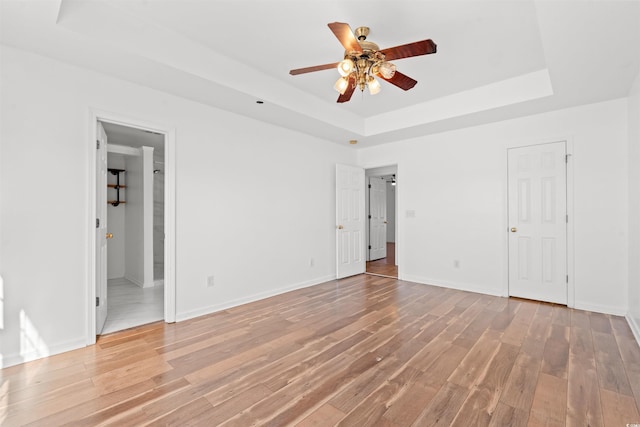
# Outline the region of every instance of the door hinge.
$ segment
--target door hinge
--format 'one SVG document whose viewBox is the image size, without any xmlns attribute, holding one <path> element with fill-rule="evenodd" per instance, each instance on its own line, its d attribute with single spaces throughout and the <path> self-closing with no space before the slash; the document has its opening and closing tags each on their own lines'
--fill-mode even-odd
<svg viewBox="0 0 640 427">
<path fill-rule="evenodd" d="M 565 163 L 568 163 L 568 160 L 571 155 L 572 154 L 565 154 Z"/>
<path fill-rule="evenodd" d="M 96 218 L 96 228 L 99 228 L 100 226 L 100 222 L 99 218 Z"/>
<path fill-rule="evenodd" d="M 368 186 L 369 189 L 373 187 L 372 186 L 370 183 Z"/>
<path fill-rule="evenodd" d="M 568 223 L 569 222 L 568 213 L 566 216 L 566 223 Z"/>
<path fill-rule="evenodd" d="M 368 215 L 368 219 L 371 219 L 373 217 L 370 215 Z"/>
<path fill-rule="evenodd" d="M 567 283 L 569 283 L 569 276 L 567 273 Z"/>
<path fill-rule="evenodd" d="M 368 248 L 370 251 L 372 249 L 371 245 L 369 245 Z"/>
<path fill-rule="evenodd" d="M 100 140 L 96 140 L 97 145 L 96 146 L 97 149 L 100 149 Z"/>
<path fill-rule="evenodd" d="M 99 305 L 99 297 L 96 297 L 96 307 L 100 306 Z"/>
</svg>

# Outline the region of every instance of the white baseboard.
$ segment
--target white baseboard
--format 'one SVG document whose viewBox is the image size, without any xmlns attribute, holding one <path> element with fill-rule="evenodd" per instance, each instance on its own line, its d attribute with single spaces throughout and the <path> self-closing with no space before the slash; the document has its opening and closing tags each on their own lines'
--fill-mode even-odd
<svg viewBox="0 0 640 427">
<path fill-rule="evenodd" d="M 589 311 L 606 314 L 621 316 L 626 316 L 626 308 L 610 306 L 588 303 L 577 301 L 575 301 L 574 309 L 578 309 L 582 310 Z"/>
<path fill-rule="evenodd" d="M 400 280 L 413 282 L 416 283 L 464 291 L 484 294 L 493 296 L 506 297 L 501 291 L 494 289 L 490 289 L 479 286 L 473 284 L 448 282 L 416 276 L 410 275 L 403 275 Z"/>
<path fill-rule="evenodd" d="M 248 303 L 253 302 L 295 290 L 312 286 L 333 280 L 335 280 L 335 276 L 326 276 L 295 284 L 251 295 L 246 297 L 240 298 L 211 306 L 203 307 L 198 309 L 180 313 L 176 313 L 176 321 L 178 322 L 201 316 L 206 315 Z"/>
<path fill-rule="evenodd" d="M 142 288 L 144 288 L 144 283 L 138 280 L 137 279 L 130 276 L 125 275 L 125 277 L 123 277 L 133 283 Z"/>
<path fill-rule="evenodd" d="M 39 351 L 32 351 L 25 354 L 16 354 L 0 355 L 0 369 L 44 358 L 69 351 L 86 347 L 86 342 L 85 337 L 52 345 L 47 349 L 46 353 Z"/>
<path fill-rule="evenodd" d="M 633 317 L 629 314 L 625 315 L 627 321 L 638 344 L 639 346 L 640 344 L 640 324 L 639 324 L 637 319 Z"/>
</svg>

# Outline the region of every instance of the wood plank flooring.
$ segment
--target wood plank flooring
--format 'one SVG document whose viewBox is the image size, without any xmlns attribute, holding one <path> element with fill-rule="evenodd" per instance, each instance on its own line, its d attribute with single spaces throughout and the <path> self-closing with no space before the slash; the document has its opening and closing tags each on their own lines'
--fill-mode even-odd
<svg viewBox="0 0 640 427">
<path fill-rule="evenodd" d="M 640 422 L 640 351 L 624 318 L 524 300 L 501 298 L 363 275 L 307 288 L 176 324 L 156 323 L 100 337 L 97 345 L 1 370 L 0 424 L 10 426 L 104 425 L 305 426 L 617 426 Z"/>
<path fill-rule="evenodd" d="M 391 242 L 386 243 L 387 248 L 386 257 L 378 260 L 366 262 L 366 271 L 368 274 L 372 274 L 395 278 L 398 278 L 398 270 L 397 266 L 395 262 L 395 243 Z"/>
</svg>

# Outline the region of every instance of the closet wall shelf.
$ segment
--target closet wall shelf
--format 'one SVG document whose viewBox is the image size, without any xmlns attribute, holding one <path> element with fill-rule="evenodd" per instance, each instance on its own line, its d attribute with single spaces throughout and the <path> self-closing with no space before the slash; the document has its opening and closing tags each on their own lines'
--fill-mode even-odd
<svg viewBox="0 0 640 427">
<path fill-rule="evenodd" d="M 116 200 L 108 200 L 107 203 L 112 205 L 112 206 L 116 207 L 121 204 L 127 203 L 125 201 L 120 199 L 120 189 L 126 188 L 126 186 L 120 184 L 120 174 L 126 171 L 123 169 L 108 168 L 108 170 L 111 174 L 116 176 L 116 184 L 107 184 L 107 188 L 112 188 L 116 190 Z"/>
</svg>

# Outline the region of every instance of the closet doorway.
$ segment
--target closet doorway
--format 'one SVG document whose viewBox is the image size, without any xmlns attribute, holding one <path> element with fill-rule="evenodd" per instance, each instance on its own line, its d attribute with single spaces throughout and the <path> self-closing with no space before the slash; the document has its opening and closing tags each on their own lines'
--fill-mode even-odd
<svg viewBox="0 0 640 427">
<path fill-rule="evenodd" d="M 387 277 L 398 278 L 398 269 L 396 257 L 397 230 L 396 211 L 397 165 L 365 170 L 367 184 L 365 201 L 367 224 L 367 252 L 366 273 Z"/>
<path fill-rule="evenodd" d="M 106 283 L 97 277 L 96 290 L 96 335 L 102 335 L 165 319 L 165 189 L 166 185 L 165 162 L 165 134 L 98 120 L 98 136 L 106 150 L 106 177 L 100 177 L 100 161 L 98 161 L 97 185 L 101 187 L 106 180 L 106 211 L 97 206 L 97 210 L 103 212 L 101 220 L 106 238 L 106 261 L 97 261 L 98 267 L 106 268 Z M 104 198 L 97 187 L 98 200 Z"/>
</svg>

